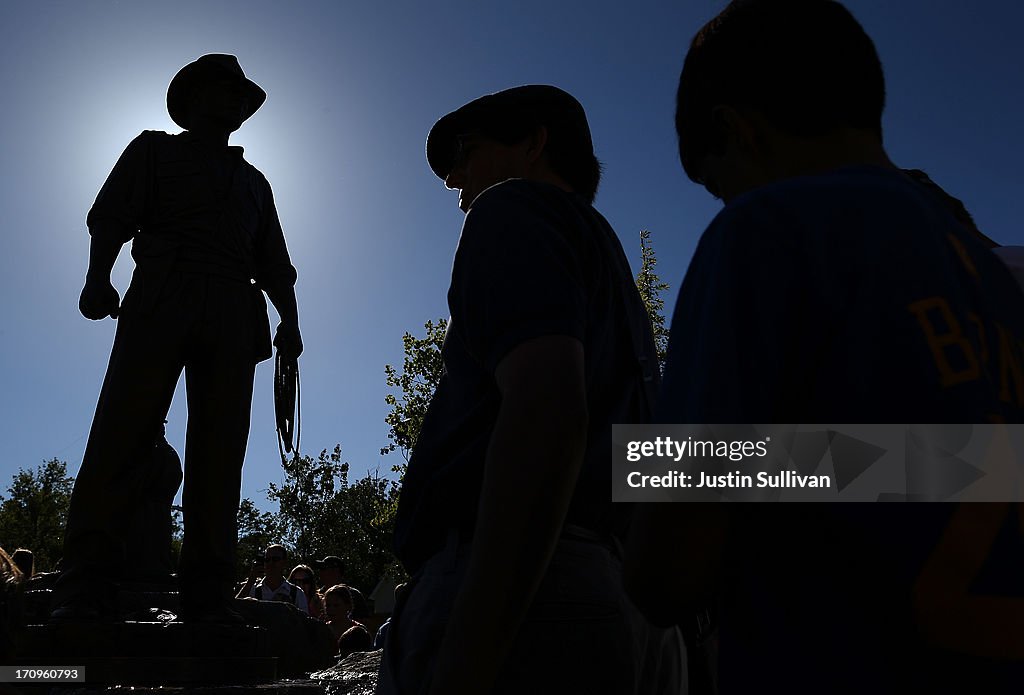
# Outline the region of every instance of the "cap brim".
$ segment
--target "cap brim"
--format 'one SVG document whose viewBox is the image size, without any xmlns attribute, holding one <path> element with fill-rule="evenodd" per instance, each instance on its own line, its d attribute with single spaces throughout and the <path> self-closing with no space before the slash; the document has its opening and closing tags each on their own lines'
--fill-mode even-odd
<svg viewBox="0 0 1024 695">
<path fill-rule="evenodd" d="M 580 148 L 592 152 L 593 148 L 585 113 L 579 102 L 564 90 L 550 85 L 522 85 L 479 97 L 439 119 L 427 134 L 426 157 L 431 170 L 442 180 L 446 179 L 455 161 L 458 137 L 486 126 L 493 126 L 504 121 L 508 123 L 524 119 L 552 127 L 558 124 L 562 133 L 574 132 Z"/>
<path fill-rule="evenodd" d="M 426 154 L 428 163 L 431 169 L 440 179 L 445 180 L 450 172 L 454 163 L 458 136 L 463 135 L 477 128 L 487 108 L 489 101 L 493 100 L 493 95 L 485 95 L 444 116 L 435 123 L 428 134 L 426 145 Z"/>
</svg>

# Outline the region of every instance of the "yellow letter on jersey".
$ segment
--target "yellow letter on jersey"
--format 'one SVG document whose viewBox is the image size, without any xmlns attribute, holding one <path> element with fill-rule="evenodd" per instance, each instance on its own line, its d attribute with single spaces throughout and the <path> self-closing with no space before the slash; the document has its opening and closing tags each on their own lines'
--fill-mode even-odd
<svg viewBox="0 0 1024 695">
<path fill-rule="evenodd" d="M 937 296 L 911 303 L 908 308 L 916 317 L 924 333 L 940 375 L 942 386 L 947 387 L 976 379 L 980 376 L 980 366 L 973 347 L 964 334 L 959 323 L 944 298 Z M 929 314 L 934 311 L 938 311 L 945 325 L 943 333 L 938 331 Z M 964 366 L 958 370 L 953 367 L 949 358 L 957 352 L 962 355 Z"/>
</svg>

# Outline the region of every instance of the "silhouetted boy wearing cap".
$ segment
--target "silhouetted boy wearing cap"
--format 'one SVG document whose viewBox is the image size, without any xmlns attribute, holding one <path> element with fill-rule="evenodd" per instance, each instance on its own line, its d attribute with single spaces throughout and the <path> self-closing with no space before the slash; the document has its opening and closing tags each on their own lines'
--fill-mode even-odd
<svg viewBox="0 0 1024 695">
<path fill-rule="evenodd" d="M 699 242 L 676 303 L 657 420 L 667 423 L 1024 423 L 1024 298 L 1007 269 L 939 197 L 893 165 L 883 147 L 881 119 L 885 96 L 882 68 L 872 41 L 844 6 L 827 0 L 739 0 L 698 31 L 686 58 L 678 86 L 676 121 L 681 161 L 687 175 L 726 203 Z M 1019 567 L 1020 523 L 1008 506 L 921 504 L 776 504 L 649 504 L 639 513 L 627 546 L 627 582 L 636 601 L 653 620 L 687 623 L 712 595 L 721 611 L 719 683 L 722 693 L 1020 692 L 1022 644 L 1021 585 L 988 548 L 1014 549 L 1012 567 Z M 1006 591 L 1009 610 L 995 610 L 991 598 Z M 966 543 L 950 553 L 943 537 L 951 535 Z M 994 544 L 996 534 L 1012 545 Z"/>
<path fill-rule="evenodd" d="M 185 371 L 189 415 L 184 465 L 185 536 L 179 566 L 182 612 L 187 617 L 205 620 L 239 620 L 228 606 L 233 575 L 241 470 L 247 441 L 255 365 L 272 355 L 265 291 L 282 317 L 274 342 L 283 356 L 296 357 L 302 352 L 294 290 L 296 274 L 292 268 L 268 181 L 242 157 L 242 148 L 228 146 L 229 136 L 264 103 L 266 92 L 245 77 L 234 55 L 205 55 L 181 69 L 168 86 L 167 106 L 172 119 L 187 132 L 175 135 L 147 130 L 129 144 L 102 187 L 88 216 L 91 244 L 89 270 L 79 304 L 82 315 L 95 320 L 110 316 L 118 319 L 117 332 L 83 462 L 72 497 L 65 540 L 65 572 L 56 588 L 54 619 L 87 619 L 110 615 L 112 590 L 101 577 L 115 575 L 125 555 L 123 527 L 138 493 L 140 474 L 134 467 L 159 433 L 180 374 Z M 108 277 L 121 246 L 131 240 L 136 269 L 122 304 Z"/>
<path fill-rule="evenodd" d="M 437 121 L 427 138 L 427 159 L 435 174 L 460 193 L 459 205 L 466 215 L 453 267 L 448 297 L 451 319 L 442 350 L 445 368 L 406 472 L 396 523 L 396 551 L 414 578 L 409 592 L 396 609 L 385 647 L 380 693 L 416 693 L 429 680 L 431 693 L 635 693 L 677 692 L 680 664 L 675 632 L 653 631 L 623 596 L 614 534 L 622 529 L 627 509 L 610 505 L 611 423 L 640 422 L 649 418 L 648 395 L 657 383 L 657 365 L 650 324 L 616 234 L 592 206 L 600 175 L 584 110 L 574 98 L 556 87 L 532 85 L 483 96 Z"/>
</svg>

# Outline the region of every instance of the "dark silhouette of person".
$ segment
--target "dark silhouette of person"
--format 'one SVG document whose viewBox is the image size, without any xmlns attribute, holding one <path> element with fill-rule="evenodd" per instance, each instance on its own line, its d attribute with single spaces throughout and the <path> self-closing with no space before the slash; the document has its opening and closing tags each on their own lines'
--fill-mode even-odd
<svg viewBox="0 0 1024 695">
<path fill-rule="evenodd" d="M 338 659 L 343 659 L 353 653 L 369 651 L 373 649 L 372 639 L 366 627 L 358 623 L 347 629 L 338 639 L 338 651 L 337 655 Z"/>
<path fill-rule="evenodd" d="M 31 579 L 34 575 L 34 555 L 31 550 L 23 548 L 17 548 L 11 556 L 14 563 L 18 568 L 26 580 Z"/>
<path fill-rule="evenodd" d="M 379 693 L 415 692 L 429 682 L 429 693 L 678 692 L 680 645 L 675 632 L 654 630 L 625 598 L 615 536 L 627 521 L 628 509 L 610 504 L 611 423 L 647 421 L 657 379 L 657 362 L 649 320 L 617 236 L 592 204 L 601 175 L 584 109 L 572 95 L 550 85 L 527 85 L 480 97 L 439 119 L 427 137 L 427 160 L 434 173 L 459 195 L 459 207 L 466 213 L 447 295 L 452 318 L 441 350 L 445 368 L 412 455 L 397 508 L 396 553 L 413 578 L 405 600 L 397 604 L 386 639 Z"/>
<path fill-rule="evenodd" d="M 28 581 L 31 576 L 25 574 L 16 562 L 4 549 L 0 546 L 0 660 L 7 662 L 14 657 L 18 643 L 15 638 L 16 633 L 24 627 L 21 623 L 22 616 L 20 594 L 23 583 Z"/>
<path fill-rule="evenodd" d="M 210 53 L 181 68 L 167 87 L 167 109 L 182 134 L 145 131 L 127 146 L 100 191 L 87 219 L 91 240 L 89 267 L 79 306 L 87 319 L 118 318 L 116 335 L 83 461 L 71 499 L 64 549 L 64 571 L 53 591 L 53 621 L 111 617 L 115 590 L 101 578 L 117 575 L 126 555 L 126 528 L 142 478 L 135 471 L 158 436 L 181 371 L 185 372 L 188 412 L 183 491 L 184 537 L 179 566 L 182 617 L 195 620 L 240 621 L 230 605 L 241 472 L 248 435 L 255 365 L 273 354 L 264 292 L 271 299 L 281 318 L 273 343 L 283 357 L 296 358 L 302 351 L 294 289 L 295 276 L 267 178 L 243 158 L 242 148 L 228 145 L 229 136 L 264 103 L 267 93 L 245 76 L 235 56 Z M 132 281 L 122 303 L 108 276 L 122 245 L 130 240 L 135 265 Z"/>
<path fill-rule="evenodd" d="M 378 629 L 373 641 L 373 647 L 382 649 L 385 643 L 387 634 L 390 628 L 392 616 L 388 615 L 387 619 L 384 622 Z M 404 595 L 408 588 L 410 588 L 408 582 L 403 582 L 396 585 L 394 589 L 395 605 L 401 600 L 403 600 Z"/>
<path fill-rule="evenodd" d="M 373 643 L 365 625 L 356 619 L 353 614 L 354 603 L 350 587 L 343 584 L 338 584 L 324 591 L 324 607 L 325 621 L 332 631 L 333 636 L 338 640 L 349 630 L 354 627 L 361 628 L 365 633 L 367 647 Z M 364 648 L 357 643 L 352 645 L 351 651 L 359 651 Z M 349 639 L 355 639 L 354 635 Z"/>
<path fill-rule="evenodd" d="M 321 593 L 338 584 L 344 584 L 347 580 L 347 567 L 344 561 L 338 556 L 330 555 L 321 560 L 314 560 L 312 564 L 318 571 Z M 351 585 L 347 585 L 353 601 L 353 617 L 357 620 L 365 622 L 371 618 L 368 602 L 360 591 Z"/>
<path fill-rule="evenodd" d="M 262 601 L 279 601 L 293 604 L 304 613 L 309 614 L 308 600 L 302 587 L 285 578 L 285 569 L 288 558 L 286 548 L 278 543 L 267 546 L 262 564 L 264 576 L 257 582 L 257 563 L 253 564 L 247 581 L 238 591 L 236 598 L 252 597 Z"/>
<path fill-rule="evenodd" d="M 323 610 L 323 598 L 317 590 L 314 570 L 308 565 L 300 564 L 293 567 L 287 578 L 288 582 L 302 589 L 307 599 L 307 612 L 310 616 L 322 620 Z"/>
<path fill-rule="evenodd" d="M 141 461 L 134 472 L 140 477 L 134 518 L 126 520 L 125 539 L 126 561 L 122 577 L 140 582 L 166 584 L 174 570 L 170 548 L 173 531 L 172 525 L 171 506 L 183 479 L 180 457 L 166 439 L 164 430 L 162 427 L 157 439 L 147 451 L 147 460 Z"/>
<path fill-rule="evenodd" d="M 1007 268 L 948 201 L 893 165 L 882 143 L 885 90 L 881 63 L 872 41 L 847 9 L 832 0 L 736 0 L 698 32 L 688 51 L 678 85 L 676 121 L 681 162 L 688 176 L 726 203 L 701 237 L 677 299 L 656 420 L 665 423 L 1024 423 L 1024 297 Z M 722 693 L 773 692 L 802 693 L 1021 692 L 1024 651 L 1021 647 L 1020 524 L 1010 505 L 765 503 L 757 504 L 646 504 L 637 514 L 627 545 L 626 581 L 632 597 L 654 622 L 687 624 L 707 602 L 718 608 L 718 686 Z"/>
</svg>

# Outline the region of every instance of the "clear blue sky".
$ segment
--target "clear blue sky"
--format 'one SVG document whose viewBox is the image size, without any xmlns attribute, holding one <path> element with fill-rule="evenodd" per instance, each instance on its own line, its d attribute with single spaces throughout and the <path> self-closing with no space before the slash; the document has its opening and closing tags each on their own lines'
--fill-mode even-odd
<svg viewBox="0 0 1024 695">
<path fill-rule="evenodd" d="M 386 444 L 384 364 L 402 362 L 401 334 L 447 313 L 445 293 L 462 217 L 453 193 L 432 175 L 423 156 L 425 136 L 436 118 L 480 94 L 524 83 L 556 83 L 584 103 L 606 172 L 596 203 L 617 230 L 635 269 L 639 261 L 638 231 L 650 228 L 671 308 L 698 237 L 720 205 L 685 178 L 677 161 L 672 121 L 675 84 L 688 41 L 700 26 L 725 5 L 724 0 L 665 2 L 582 0 L 330 2 L 6 2 L 0 30 L 0 230 L 2 441 L 0 493 L 16 470 L 59 456 L 77 474 L 114 332 L 114 321 L 90 322 L 78 315 L 77 301 L 87 264 L 86 211 L 121 150 L 143 128 L 178 132 L 164 110 L 167 82 L 182 65 L 207 52 L 235 53 L 249 76 L 269 92 L 266 105 L 231 138 L 271 181 L 299 280 L 297 290 L 306 351 L 301 360 L 304 452 L 312 454 L 340 443 L 355 475 L 379 465 L 386 472 L 397 453 L 381 459 L 378 448 Z M 1024 85 L 1023 5 L 1014 1 L 968 3 L 955 0 L 852 0 L 847 4 L 876 42 L 887 75 L 886 145 L 894 161 L 922 169 L 967 204 L 983 230 L 1002 243 L 1024 244 Z M 271 362 L 259 366 L 242 494 L 267 507 L 262 490 L 281 478 L 273 419 Z M 168 439 L 182 453 L 186 412 L 181 385 L 169 417 Z M 130 278 L 131 260 L 124 248 L 113 278 L 122 293 Z"/>
</svg>

